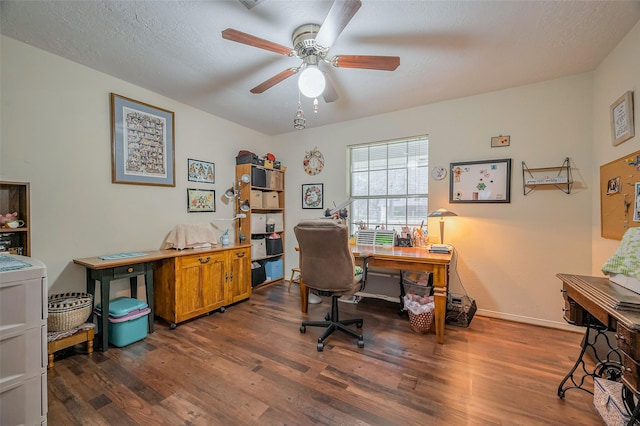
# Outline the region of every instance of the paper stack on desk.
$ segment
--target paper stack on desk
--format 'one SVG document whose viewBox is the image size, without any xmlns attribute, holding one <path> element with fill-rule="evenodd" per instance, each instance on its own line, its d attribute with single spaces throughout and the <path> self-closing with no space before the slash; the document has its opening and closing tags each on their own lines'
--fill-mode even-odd
<svg viewBox="0 0 640 426">
<path fill-rule="evenodd" d="M 429 252 L 434 253 L 442 253 L 446 254 L 451 253 L 452 249 L 453 248 L 449 245 L 443 244 L 432 244 L 429 248 Z"/>
</svg>

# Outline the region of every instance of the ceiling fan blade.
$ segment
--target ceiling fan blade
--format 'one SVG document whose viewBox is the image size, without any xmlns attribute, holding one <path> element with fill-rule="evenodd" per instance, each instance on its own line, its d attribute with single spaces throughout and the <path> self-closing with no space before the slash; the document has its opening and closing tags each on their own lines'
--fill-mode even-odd
<svg viewBox="0 0 640 426">
<path fill-rule="evenodd" d="M 336 67 L 380 70 L 393 71 L 400 65 L 400 58 L 397 56 L 374 56 L 352 55 L 337 55 L 331 61 L 332 65 Z"/>
<path fill-rule="evenodd" d="M 299 68 L 290 68 L 283 71 L 270 78 L 257 86 L 251 89 L 250 92 L 256 94 L 260 94 L 291 76 L 297 73 Z"/>
<path fill-rule="evenodd" d="M 361 6 L 362 4 L 360 0 L 335 0 L 328 13 L 315 38 L 317 44 L 325 48 L 331 47 L 337 38 L 347 25 Z"/>
<path fill-rule="evenodd" d="M 329 73 L 324 72 L 325 80 L 325 88 L 322 95 L 325 103 L 331 103 L 336 101 L 339 97 L 334 85 L 331 79 L 328 74 Z"/>
<path fill-rule="evenodd" d="M 282 55 L 293 56 L 294 53 L 292 49 L 276 43 L 252 35 L 230 28 L 228 28 L 222 31 L 222 37 L 225 39 L 274 52 Z"/>
</svg>

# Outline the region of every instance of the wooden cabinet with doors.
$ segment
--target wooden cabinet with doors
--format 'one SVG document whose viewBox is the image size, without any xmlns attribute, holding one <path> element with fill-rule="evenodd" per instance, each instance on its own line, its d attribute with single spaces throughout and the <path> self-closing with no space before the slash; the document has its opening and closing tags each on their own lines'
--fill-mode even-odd
<svg viewBox="0 0 640 426">
<path fill-rule="evenodd" d="M 154 307 L 156 315 L 168 321 L 173 329 L 179 323 L 211 312 L 218 309 L 224 312 L 224 307 L 250 297 L 251 291 L 250 268 L 250 247 L 245 244 L 205 250 L 186 250 L 178 256 L 159 260 L 155 265 L 154 276 Z"/>
</svg>

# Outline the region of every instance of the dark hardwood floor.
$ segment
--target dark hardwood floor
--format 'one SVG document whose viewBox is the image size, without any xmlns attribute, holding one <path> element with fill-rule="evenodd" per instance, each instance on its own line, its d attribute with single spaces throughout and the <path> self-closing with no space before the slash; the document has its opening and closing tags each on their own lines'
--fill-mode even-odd
<svg viewBox="0 0 640 426">
<path fill-rule="evenodd" d="M 284 283 L 257 290 L 249 300 L 204 317 L 181 324 L 173 331 L 163 320 L 156 320 L 156 331 L 143 340 L 123 348 L 112 347 L 105 353 L 82 354 L 78 346 L 73 354 L 62 354 L 48 374 L 49 425 L 60 425 L 462 425 L 602 425 L 589 393 L 571 389 L 562 401 L 556 396 L 557 386 L 572 365 L 579 351 L 580 334 L 475 316 L 469 328 L 447 326 L 445 345 L 437 345 L 433 331 L 421 335 L 410 330 L 408 318 L 397 314 L 398 305 L 369 298 L 358 304 L 340 303 L 341 317 L 363 316 L 365 347 L 358 350 L 355 339 L 339 332 L 330 337 L 323 352 L 316 352 L 316 341 L 321 329 L 309 327 L 305 335 L 298 332 L 301 319 L 322 319 L 330 306 L 330 300 L 309 307 L 309 315 L 300 313 L 298 287 L 293 285 L 289 294 Z"/>
</svg>

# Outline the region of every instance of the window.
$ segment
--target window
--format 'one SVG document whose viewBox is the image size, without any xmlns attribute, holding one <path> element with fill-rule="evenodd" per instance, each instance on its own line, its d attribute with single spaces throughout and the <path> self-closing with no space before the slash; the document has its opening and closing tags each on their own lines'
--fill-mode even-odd
<svg viewBox="0 0 640 426">
<path fill-rule="evenodd" d="M 428 212 L 428 138 L 423 136 L 406 139 L 371 144 L 355 145 L 348 148 L 350 161 L 350 197 L 354 200 L 350 208 L 350 220 L 352 229 L 356 229 L 362 223 L 372 230 L 378 227 L 400 231 L 403 226 L 418 227 L 426 220 Z"/>
</svg>

